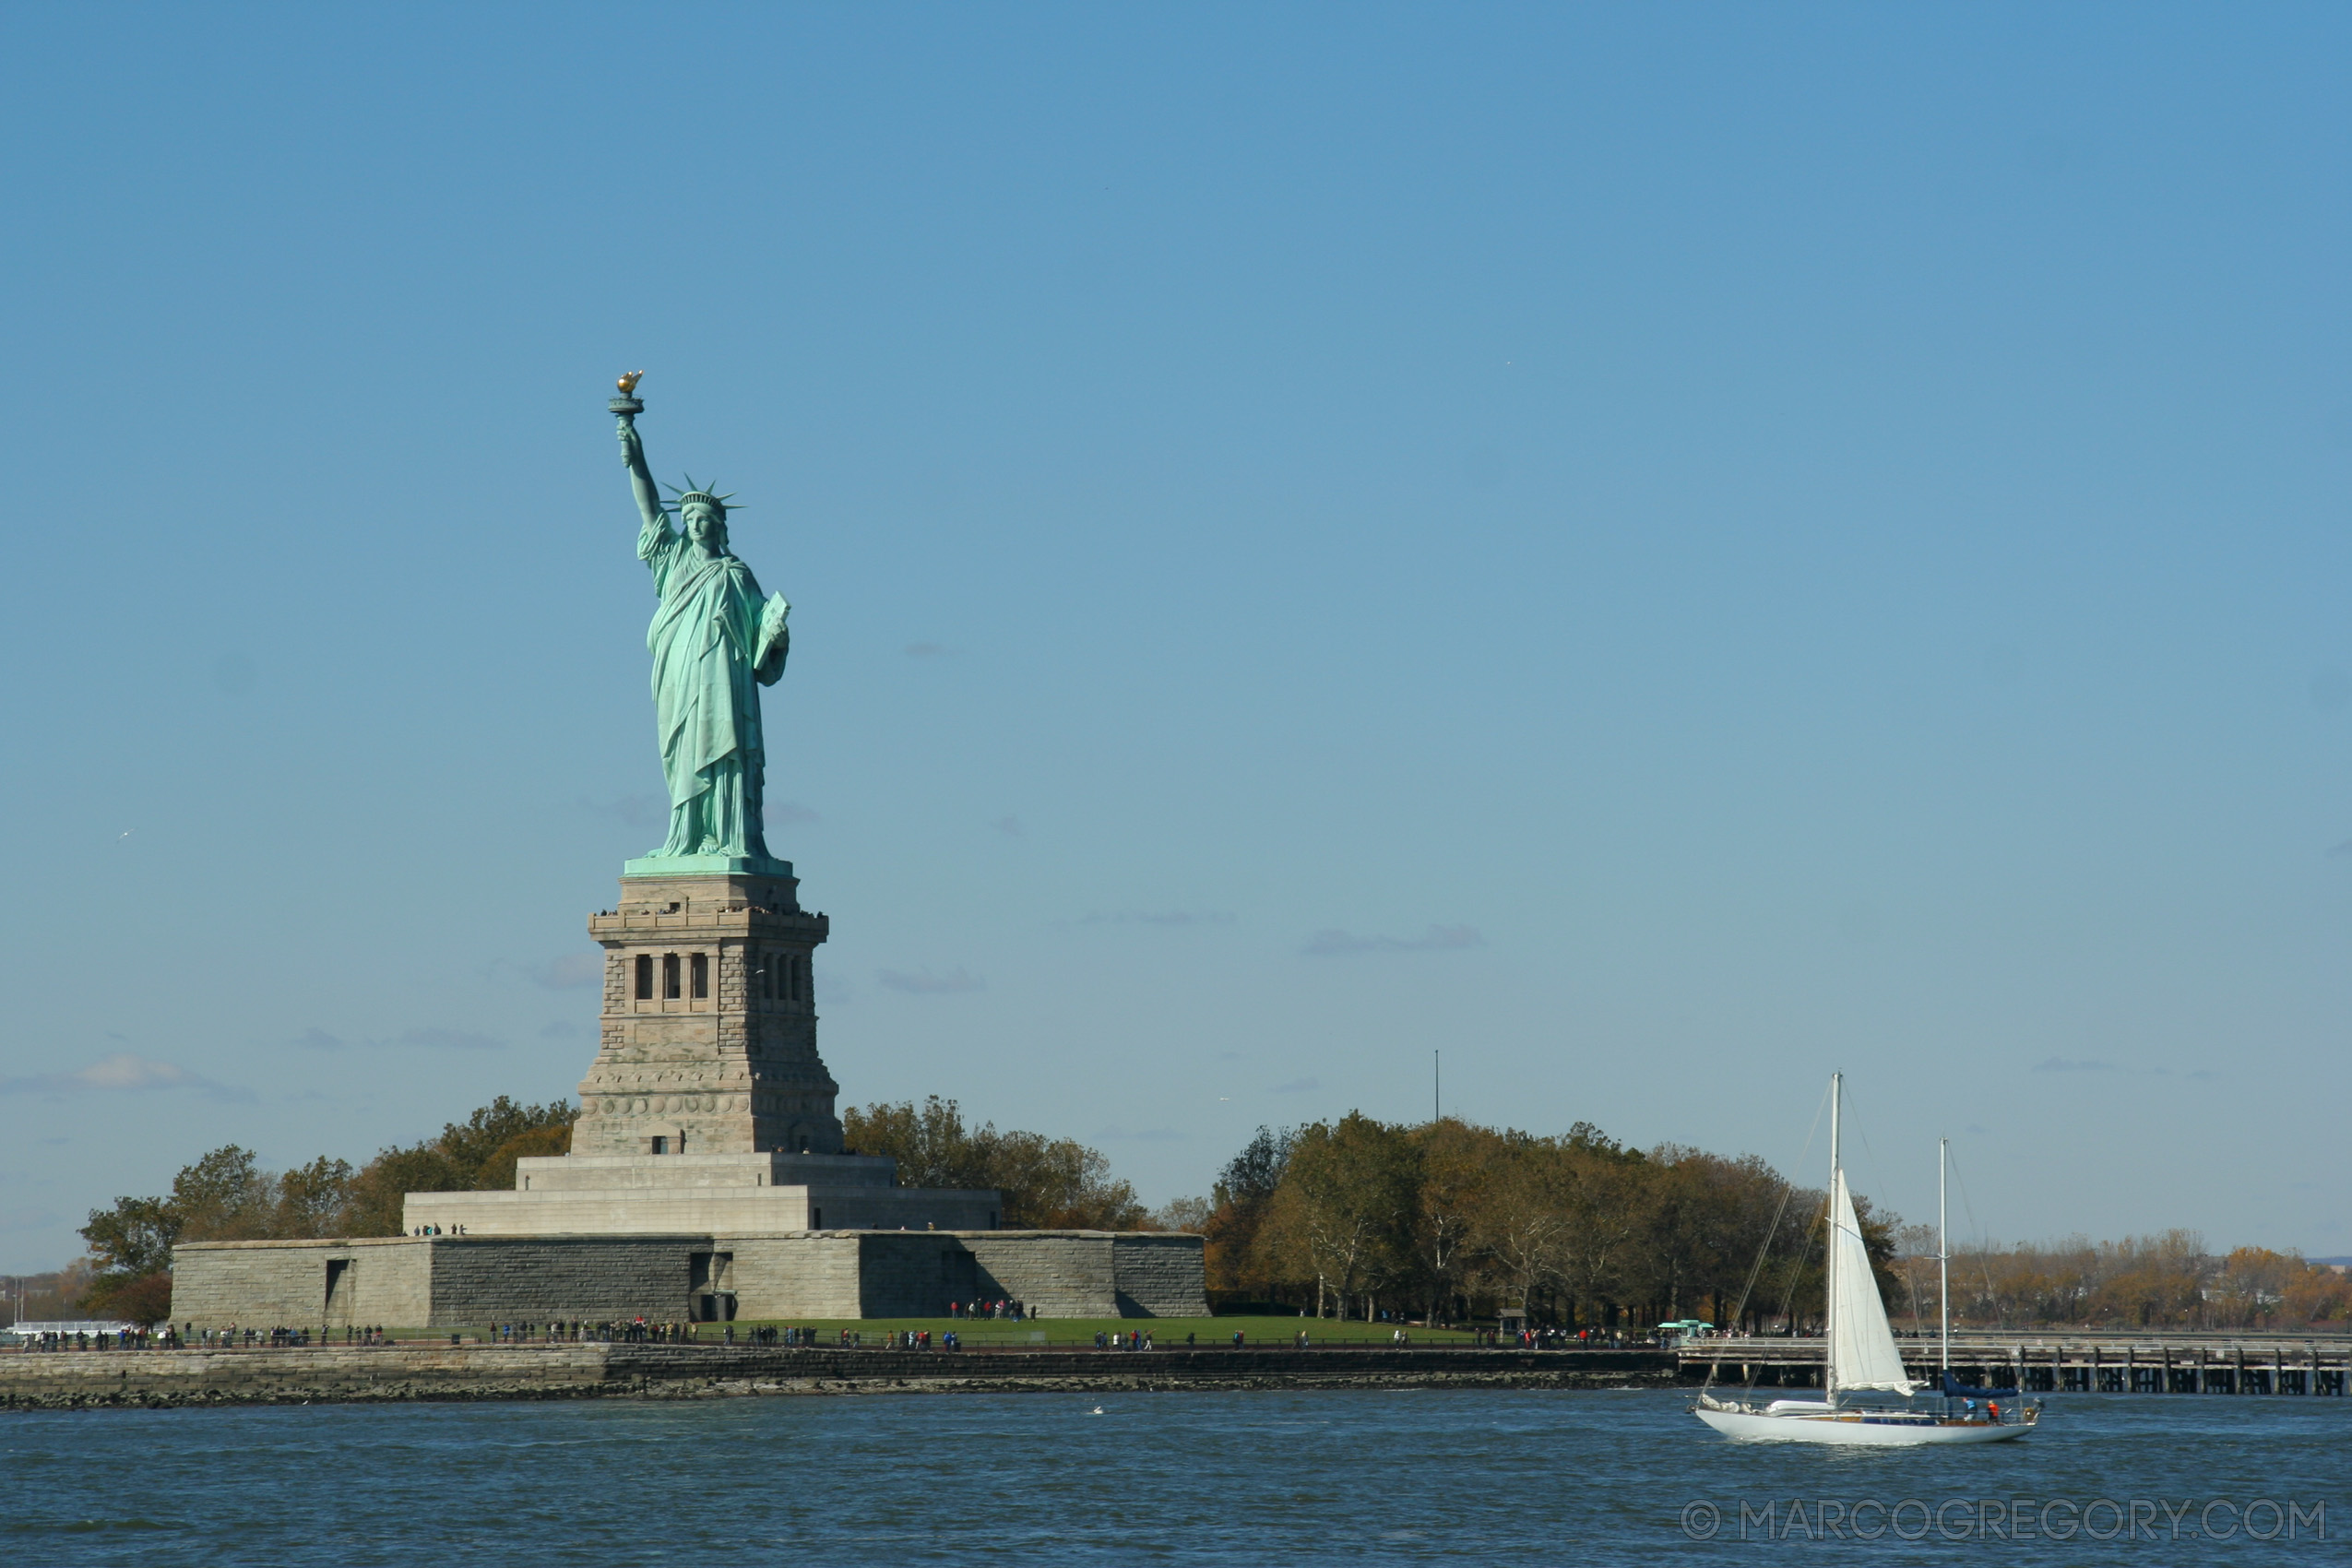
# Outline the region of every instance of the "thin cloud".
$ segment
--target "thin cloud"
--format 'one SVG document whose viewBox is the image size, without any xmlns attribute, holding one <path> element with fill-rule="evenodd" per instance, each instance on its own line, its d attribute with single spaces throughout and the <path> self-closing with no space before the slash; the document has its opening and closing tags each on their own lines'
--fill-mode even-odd
<svg viewBox="0 0 2352 1568">
<path fill-rule="evenodd" d="M 578 1034 L 582 1028 L 576 1022 L 566 1019 L 555 1019 L 542 1026 L 538 1032 L 541 1038 L 555 1039 L 569 1038 Z"/>
<path fill-rule="evenodd" d="M 948 656 L 952 650 L 936 642 L 921 641 L 906 645 L 904 650 L 907 656 L 920 659 L 932 659 Z"/>
<path fill-rule="evenodd" d="M 2352 840 L 2346 840 L 2330 849 L 2327 853 L 2331 858 L 2352 858 Z"/>
<path fill-rule="evenodd" d="M 1384 935 L 1360 936 L 1336 929 L 1320 930 L 1310 938 L 1301 951 L 1310 956 L 1345 956 L 1379 952 L 1423 952 L 1455 951 L 1485 946 L 1483 936 L 1476 928 L 1467 925 L 1432 925 L 1419 938 L 1400 938 Z"/>
<path fill-rule="evenodd" d="M 603 978 L 604 957 L 600 954 L 576 953 L 563 955 L 540 964 L 527 967 L 527 971 L 534 982 L 547 989 L 561 990 L 576 989 L 600 983 Z"/>
<path fill-rule="evenodd" d="M 797 802 L 786 802 L 766 807 L 766 818 L 771 824 L 815 823 L 823 820 L 817 812 Z"/>
<path fill-rule="evenodd" d="M 1097 1134 L 1103 1141 L 1162 1142 L 1189 1141 L 1189 1135 L 1176 1130 L 1166 1128 L 1154 1128 L 1129 1132 L 1116 1126 L 1110 1126 Z"/>
<path fill-rule="evenodd" d="M 1165 911 L 1122 910 L 1111 912 L 1093 912 L 1075 922 L 1080 925 L 1134 924 L 1173 928 L 1207 924 L 1227 925 L 1234 923 L 1236 917 L 1229 913 L 1170 910 Z"/>
<path fill-rule="evenodd" d="M 579 807 L 617 820 L 631 827 L 650 827 L 665 822 L 669 814 L 669 802 L 665 796 L 650 793 L 637 793 L 622 796 L 609 802 L 589 801 L 583 798 L 576 802 Z"/>
<path fill-rule="evenodd" d="M 481 1034 L 441 1028 L 408 1030 L 390 1043 L 403 1047 L 470 1051 L 496 1051 L 505 1049 L 505 1041 Z"/>
<path fill-rule="evenodd" d="M 1281 1093 L 1299 1093 L 1313 1091 L 1320 1087 L 1318 1078 L 1308 1076 L 1291 1080 L 1275 1087 L 1273 1092 Z"/>
<path fill-rule="evenodd" d="M 1025 827 L 1017 815 L 1008 814 L 993 821 L 991 825 L 1000 831 L 1011 837 L 1019 837 L 1025 836 Z"/>
<path fill-rule="evenodd" d="M 934 975 L 927 970 L 913 972 L 885 968 L 877 973 L 877 983 L 887 989 L 909 994 L 943 994 L 978 992 L 984 989 L 984 980 L 959 968 L 943 975 Z"/>
<path fill-rule="evenodd" d="M 505 1041 L 487 1035 L 441 1028 L 411 1029 L 391 1039 L 372 1039 L 362 1042 L 370 1050 L 407 1048 L 443 1049 L 471 1051 L 494 1051 L 505 1049 Z M 339 1052 L 350 1047 L 343 1039 L 314 1026 L 290 1042 L 300 1049 Z M 567 1024 L 542 1029 L 541 1034 L 552 1034 L 558 1028 L 567 1030 L 572 1027 Z"/>
<path fill-rule="evenodd" d="M 255 1099 L 252 1091 L 220 1083 L 171 1063 L 146 1059 L 129 1052 L 114 1052 L 77 1071 L 0 1079 L 0 1094 L 113 1092 L 134 1092 L 181 1087 L 216 1099 L 248 1101 Z"/>
<path fill-rule="evenodd" d="M 2113 1063 L 2098 1059 L 2071 1059 L 2052 1055 L 2031 1069 L 2037 1073 L 2110 1073 L 2144 1076 L 2170 1076 L 2171 1069 L 2165 1067 L 2136 1067 Z M 2210 1073 L 2196 1073 L 2192 1077 L 2212 1076 Z"/>
</svg>

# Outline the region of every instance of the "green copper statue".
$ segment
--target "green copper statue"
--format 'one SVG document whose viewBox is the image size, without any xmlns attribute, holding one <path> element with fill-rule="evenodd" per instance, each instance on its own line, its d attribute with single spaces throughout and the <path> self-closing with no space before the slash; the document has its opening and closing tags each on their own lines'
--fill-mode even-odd
<svg viewBox="0 0 2352 1568">
<path fill-rule="evenodd" d="M 649 568 L 659 603 L 647 633 L 659 745 L 670 800 L 668 837 L 650 858 L 627 862 L 633 875 L 672 871 L 765 870 L 773 865 L 765 844 L 762 802 L 765 758 L 758 686 L 778 681 L 787 658 L 789 605 L 781 594 L 764 598 L 751 570 L 728 550 L 728 498 L 693 481 L 665 507 L 648 470 L 634 417 L 642 410 L 633 374 L 621 379 L 622 397 L 612 400 L 622 450 L 642 520 L 636 552 Z M 668 512 L 677 511 L 683 532 L 672 529 Z"/>
</svg>

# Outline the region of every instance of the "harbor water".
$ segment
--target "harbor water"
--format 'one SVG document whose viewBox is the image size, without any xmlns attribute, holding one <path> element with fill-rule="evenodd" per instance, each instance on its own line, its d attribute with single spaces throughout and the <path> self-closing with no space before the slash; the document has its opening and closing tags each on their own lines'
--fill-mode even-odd
<svg viewBox="0 0 2352 1568">
<path fill-rule="evenodd" d="M 1980 1562 L 2352 1562 L 2352 1399 L 2094 1396 L 2051 1398 L 2043 1430 L 2026 1442 L 1986 1447 L 1884 1450 L 1727 1443 L 1686 1415 L 1684 1393 L 1651 1390 L 906 1396 L 299 1407 L 0 1414 L 0 1563 L 167 1565 L 577 1564 L 1157 1563 Z"/>
</svg>

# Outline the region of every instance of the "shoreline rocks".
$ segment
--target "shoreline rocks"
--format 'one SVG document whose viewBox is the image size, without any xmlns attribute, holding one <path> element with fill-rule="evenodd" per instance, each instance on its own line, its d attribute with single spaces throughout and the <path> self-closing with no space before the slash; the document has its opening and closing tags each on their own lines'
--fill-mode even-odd
<svg viewBox="0 0 2352 1568">
<path fill-rule="evenodd" d="M 228 1350 L 27 1352 L 0 1355 L 0 1411 L 635 1397 L 689 1398 L 980 1393 L 1107 1393 L 1497 1387 L 1573 1389 L 1667 1386 L 1676 1381 L 1674 1358 L 1665 1352 L 1507 1349 L 1195 1348 L 1114 1351 L 1058 1348 L 927 1351 L 590 1343 L 529 1346 L 255 1348 Z"/>
</svg>

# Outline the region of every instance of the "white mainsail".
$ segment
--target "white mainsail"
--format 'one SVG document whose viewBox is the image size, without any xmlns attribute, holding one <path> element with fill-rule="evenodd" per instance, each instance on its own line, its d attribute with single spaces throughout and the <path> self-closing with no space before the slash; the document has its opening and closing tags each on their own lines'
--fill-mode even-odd
<svg viewBox="0 0 2352 1568">
<path fill-rule="evenodd" d="M 1833 1400 L 1840 1390 L 1879 1390 L 1908 1396 L 1917 1385 L 1908 1379 L 1888 1322 L 1844 1173 L 1840 1169 L 1833 1173 L 1828 1259 L 1828 1287 L 1830 1297 L 1827 1389 Z"/>
</svg>

